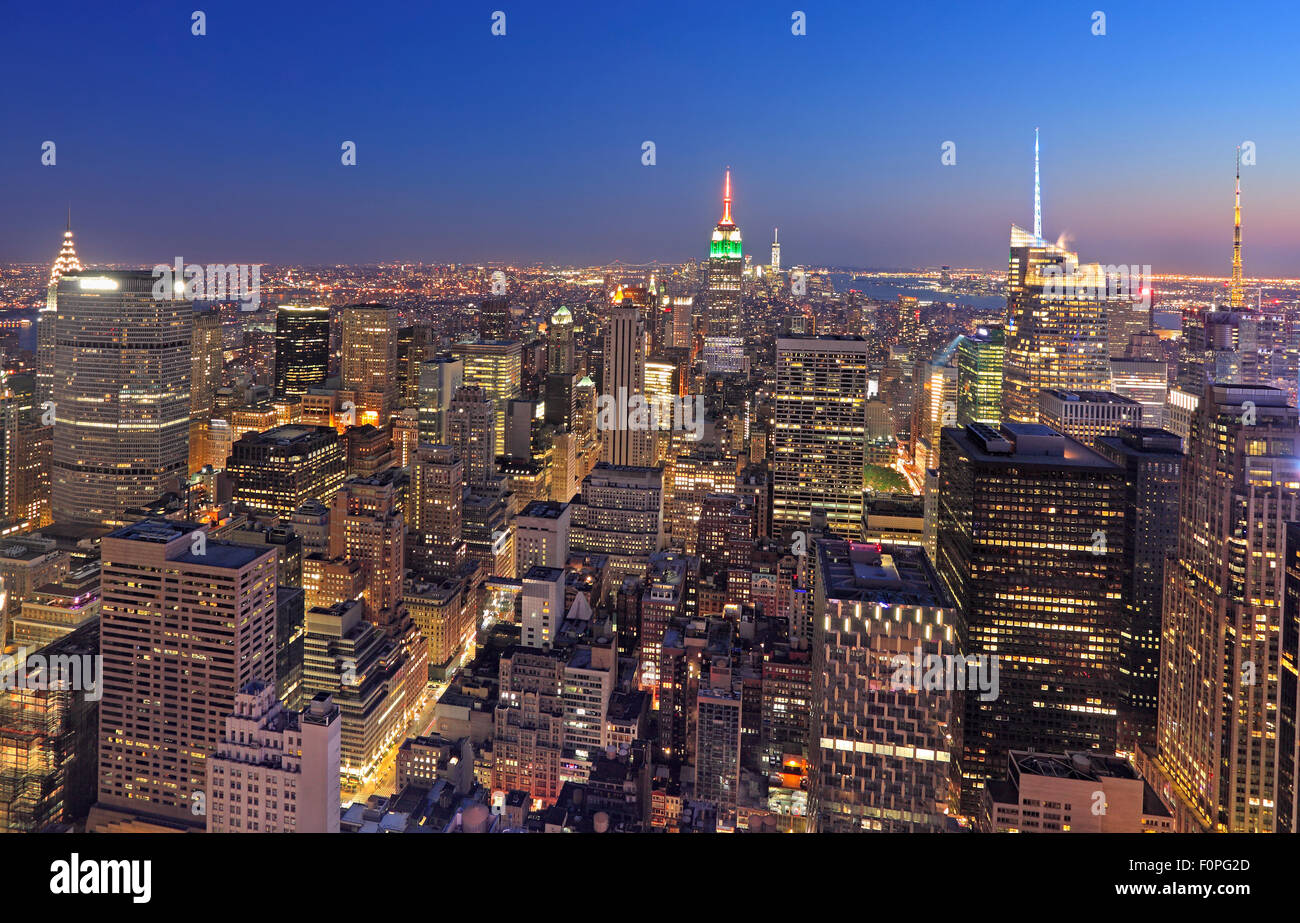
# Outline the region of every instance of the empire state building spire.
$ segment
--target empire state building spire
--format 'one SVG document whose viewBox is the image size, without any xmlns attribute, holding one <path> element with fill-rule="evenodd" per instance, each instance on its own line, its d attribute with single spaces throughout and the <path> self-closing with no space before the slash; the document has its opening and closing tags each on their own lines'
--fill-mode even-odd
<svg viewBox="0 0 1300 923">
<path fill-rule="evenodd" d="M 723 207 L 723 214 L 719 225 L 730 225 L 734 224 L 731 214 L 731 204 L 732 200 L 730 188 L 730 170 L 728 166 L 725 176 Z"/>
<path fill-rule="evenodd" d="M 1234 309 L 1241 309 L 1244 305 L 1242 278 L 1241 235 L 1241 200 L 1240 177 L 1241 149 L 1239 145 L 1236 150 L 1236 177 L 1234 219 L 1234 235 L 1232 269 L 1232 279 L 1230 293 L 1230 307 Z"/>
</svg>

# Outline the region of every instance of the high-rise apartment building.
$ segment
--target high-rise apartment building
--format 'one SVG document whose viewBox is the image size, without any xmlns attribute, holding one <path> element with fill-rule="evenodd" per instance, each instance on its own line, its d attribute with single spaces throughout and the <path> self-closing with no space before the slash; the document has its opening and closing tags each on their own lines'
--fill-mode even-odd
<svg viewBox="0 0 1300 923">
<path fill-rule="evenodd" d="M 120 271 L 95 274 L 64 274 L 58 283 L 53 394 L 55 409 L 52 488 L 53 519 L 113 526 L 125 524 L 124 510 L 154 501 L 166 491 L 177 489 L 188 474 L 189 456 L 192 308 L 188 301 L 154 296 L 155 280 L 149 271 Z"/>
<path fill-rule="evenodd" d="M 697 713 L 695 751 L 696 797 L 716 808 L 718 830 L 734 830 L 736 825 L 741 772 L 742 697 L 739 692 L 723 688 L 708 688 L 705 682 L 698 691 L 695 705 Z"/>
<path fill-rule="evenodd" d="M 776 361 L 775 429 L 773 433 L 773 520 L 778 526 L 797 529 L 809 527 L 814 506 L 825 512 L 830 529 L 846 537 L 857 537 L 861 526 L 867 416 L 867 387 L 869 375 L 869 344 L 859 337 L 826 336 L 811 338 L 778 338 Z"/>
<path fill-rule="evenodd" d="M 98 808 L 131 816 L 157 817 L 175 825 L 202 826 L 206 807 L 206 759 L 218 751 L 225 717 L 234 711 L 237 693 L 255 681 L 275 688 L 277 556 L 274 548 L 241 545 L 208 538 L 200 525 L 164 520 L 148 520 L 117 529 L 102 539 L 102 562 L 100 640 L 103 663 L 103 693 L 100 707 Z"/>
</svg>

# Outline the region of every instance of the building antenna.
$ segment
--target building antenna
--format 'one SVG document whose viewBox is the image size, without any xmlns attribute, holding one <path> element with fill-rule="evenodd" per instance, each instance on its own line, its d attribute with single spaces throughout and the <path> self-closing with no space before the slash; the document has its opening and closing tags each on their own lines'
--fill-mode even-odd
<svg viewBox="0 0 1300 923">
<path fill-rule="evenodd" d="M 1034 190 L 1034 233 L 1037 240 L 1042 241 L 1042 223 L 1039 155 L 1039 129 L 1035 127 L 1035 167 Z"/>
</svg>

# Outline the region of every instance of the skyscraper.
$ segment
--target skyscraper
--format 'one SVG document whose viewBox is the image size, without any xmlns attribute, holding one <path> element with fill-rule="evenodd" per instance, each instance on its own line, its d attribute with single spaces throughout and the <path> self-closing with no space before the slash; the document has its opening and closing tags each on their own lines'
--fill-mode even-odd
<svg viewBox="0 0 1300 923">
<path fill-rule="evenodd" d="M 495 405 L 485 388 L 475 385 L 465 385 L 456 389 L 447 413 L 446 434 L 447 444 L 453 447 L 463 463 L 466 483 L 471 486 L 483 487 L 497 482 L 496 451 Z"/>
<path fill-rule="evenodd" d="M 957 363 L 957 425 L 962 426 L 975 422 L 998 422 L 1002 415 L 1002 391 L 1005 350 L 1005 333 L 1001 326 L 980 327 L 976 334 L 963 337 L 958 350 Z"/>
<path fill-rule="evenodd" d="M 279 426 L 268 431 L 247 433 L 233 445 L 226 469 L 235 484 L 233 499 L 253 510 L 288 517 L 309 499 L 330 504 L 346 477 L 346 460 L 342 443 L 336 431 L 327 426 Z"/>
<path fill-rule="evenodd" d="M 964 617 L 968 634 L 967 655 L 998 657 L 1000 692 L 993 701 L 967 695 L 963 733 L 962 813 L 976 813 L 987 781 L 1002 774 L 1008 750 L 1038 747 L 1053 751 L 1115 747 L 1118 698 L 1117 684 L 1122 606 L 1126 473 L 1093 450 L 1040 424 L 1007 423 L 999 430 L 985 423 L 944 430 L 940 462 L 936 568 Z"/>
<path fill-rule="evenodd" d="M 103 658 L 103 689 L 99 741 L 99 809 L 165 819 L 174 825 L 203 826 L 206 807 L 206 758 L 217 753 L 226 716 L 234 712 L 237 693 L 256 680 L 275 688 L 275 635 L 277 560 L 275 548 L 240 545 L 206 538 L 197 524 L 151 519 L 115 530 L 102 540 L 101 646 Z"/>
<path fill-rule="evenodd" d="M 420 580 L 436 580 L 449 578 L 459 573 L 466 556 L 466 550 L 463 538 L 463 497 L 466 485 L 464 463 L 452 446 L 424 444 L 416 453 L 409 503 L 409 566 L 414 575 Z"/>
<path fill-rule="evenodd" d="M 1121 429 L 1117 435 L 1097 438 L 1093 445 L 1097 452 L 1127 471 L 1126 526 L 1123 538 L 1124 572 L 1124 620 L 1120 632 L 1118 748 L 1128 751 L 1154 743 L 1160 657 L 1159 653 L 1166 561 L 1176 547 L 1183 457 L 1181 437 L 1158 428 L 1138 427 Z"/>
<path fill-rule="evenodd" d="M 63 275 L 81 272 L 83 268 L 77 255 L 70 223 L 70 207 L 67 225 L 60 250 L 52 267 L 46 301 L 39 311 L 37 319 L 37 406 L 52 398 L 54 382 L 55 358 L 55 349 L 58 284 Z"/>
<path fill-rule="evenodd" d="M 1038 422 L 1038 390 L 1051 387 L 1079 390 L 1109 391 L 1110 383 L 1107 319 L 1108 302 L 1094 291 L 1067 288 L 1061 280 L 1077 275 L 1097 276 L 1090 270 L 1079 271 L 1078 255 L 1013 226 L 1011 232 L 1007 309 L 1008 326 L 1003 393 L 1003 420 Z M 1132 304 L 1120 303 L 1119 308 L 1132 310 Z"/>
<path fill-rule="evenodd" d="M 463 383 L 463 360 L 449 357 L 439 357 L 423 362 L 420 367 L 418 389 L 418 423 L 420 444 L 444 444 L 447 439 L 446 425 L 448 410 L 454 393 Z"/>
<path fill-rule="evenodd" d="M 293 394 L 302 395 L 310 388 L 323 386 L 328 373 L 329 355 L 330 311 L 328 305 L 310 305 L 282 304 L 276 310 L 275 351 L 275 395 L 280 396 Z"/>
<path fill-rule="evenodd" d="M 624 408 L 633 396 L 644 396 L 645 389 L 646 334 L 644 317 L 640 306 L 620 293 L 605 329 L 604 368 L 602 379 L 603 397 Z M 653 435 L 648 428 L 632 427 L 632 414 L 616 414 L 613 426 L 606 426 L 601 432 L 601 461 L 618 466 L 645 466 L 652 463 Z"/>
<path fill-rule="evenodd" d="M 1230 307 L 1234 310 L 1241 310 L 1244 306 L 1241 246 L 1241 195 L 1240 180 L 1241 150 L 1239 145 L 1236 154 L 1236 180 L 1234 206 L 1234 235 L 1232 265 L 1232 276 L 1230 292 Z"/>
<path fill-rule="evenodd" d="M 463 380 L 466 385 L 481 387 L 492 400 L 494 407 L 494 450 L 503 453 L 506 442 L 505 425 L 509 401 L 519 397 L 522 378 L 522 345 L 516 341 L 495 340 L 454 344 L 451 354 L 463 362 Z"/>
<path fill-rule="evenodd" d="M 866 460 L 867 400 L 869 344 L 860 337 L 825 336 L 810 338 L 778 338 L 776 360 L 775 429 L 773 433 L 773 520 L 779 527 L 808 528 L 814 506 L 825 511 L 830 529 L 847 538 L 857 537 L 861 528 L 864 466 Z"/>
<path fill-rule="evenodd" d="M 396 308 L 381 304 L 361 304 L 346 307 L 343 312 L 341 373 L 343 389 L 355 392 L 359 423 L 386 424 L 389 416 L 396 408 L 398 377 L 398 320 Z"/>
<path fill-rule="evenodd" d="M 363 592 L 367 619 L 378 626 L 387 627 L 399 620 L 405 562 L 405 523 L 400 509 L 399 490 L 404 489 L 402 469 L 389 468 L 377 475 L 348 479 L 334 496 L 330 519 L 329 555 L 359 565 L 365 577 Z"/>
<path fill-rule="evenodd" d="M 741 233 L 733 220 L 731 211 L 732 201 L 730 182 L 730 170 L 728 167 L 725 176 L 722 216 L 711 236 L 706 285 L 707 337 L 736 337 L 741 335 L 740 306 L 744 266 Z"/>
<path fill-rule="evenodd" d="M 172 291 L 156 298 L 153 274 L 142 271 L 119 271 L 96 274 L 65 274 L 58 283 L 54 388 L 55 412 L 52 491 L 54 520 L 124 525 L 124 510 L 153 502 L 167 490 L 176 489 L 188 474 L 188 448 L 191 414 L 191 340 L 194 315 L 189 301 L 175 300 Z"/>
<path fill-rule="evenodd" d="M 1192 422 L 1184 465 L 1176 560 L 1170 564 L 1165 584 L 1157 729 L 1158 763 L 1181 830 L 1268 832 L 1292 819 L 1277 817 L 1276 806 L 1279 767 L 1295 759 L 1294 744 L 1284 753 L 1278 740 L 1279 646 L 1285 595 L 1285 524 L 1300 518 L 1300 437 L 1296 408 L 1288 405 L 1285 392 L 1265 387 L 1214 385 L 1207 388 Z"/>
<path fill-rule="evenodd" d="M 224 364 L 223 335 L 220 312 L 209 305 L 205 310 L 195 310 L 193 317 L 193 329 L 191 351 L 191 412 L 189 445 L 190 473 L 196 472 L 206 464 L 211 453 L 209 445 L 216 392 L 220 386 Z"/>
</svg>

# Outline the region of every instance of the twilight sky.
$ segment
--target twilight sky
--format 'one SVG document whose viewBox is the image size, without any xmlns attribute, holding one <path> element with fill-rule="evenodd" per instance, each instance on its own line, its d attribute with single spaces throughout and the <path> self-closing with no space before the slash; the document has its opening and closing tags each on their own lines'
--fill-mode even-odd
<svg viewBox="0 0 1300 923">
<path fill-rule="evenodd" d="M 890 3 L 745 0 L 567 3 L 551 0 L 464 2 L 149 2 L 117 4 L 65 1 L 7 5 L 0 82 L 0 261 L 52 261 L 70 201 L 81 258 L 93 262 L 368 262 L 388 259 L 586 263 L 702 258 L 719 213 L 723 168 L 732 165 L 736 216 L 749 252 L 766 263 L 773 226 L 780 226 L 784 262 L 895 268 L 939 265 L 1005 267 L 1009 223 L 1032 226 L 1033 129 L 1041 127 L 1045 237 L 1067 234 L 1084 259 L 1221 275 L 1230 270 L 1234 146 L 1253 140 L 1259 163 L 1243 169 L 1245 274 L 1300 276 L 1300 129 L 1296 48 L 1300 11 L 1282 2 L 904 2 Z M 207 13 L 207 35 L 190 35 L 193 9 Z M 791 10 L 806 12 L 807 35 L 791 35 Z M 357 166 L 342 166 L 340 145 L 356 142 Z M 491 35 L 493 10 L 506 12 L 506 36 Z M 41 146 L 55 141 L 57 165 L 41 166 Z M 1106 12 L 1105 36 L 1092 35 L 1092 11 Z M 956 165 L 939 162 L 944 141 L 956 142 Z M 656 165 L 640 163 L 646 139 L 656 144 Z"/>
</svg>

